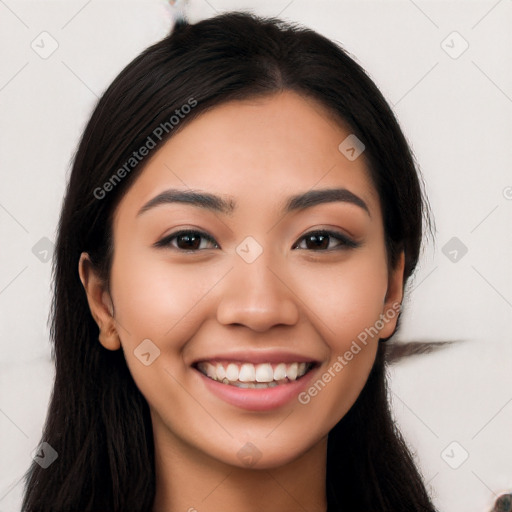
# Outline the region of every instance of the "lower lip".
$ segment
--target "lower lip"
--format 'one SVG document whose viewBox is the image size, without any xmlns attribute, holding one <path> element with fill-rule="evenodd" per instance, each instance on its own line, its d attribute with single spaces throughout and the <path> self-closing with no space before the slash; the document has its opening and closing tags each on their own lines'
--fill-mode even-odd
<svg viewBox="0 0 512 512">
<path fill-rule="evenodd" d="M 285 384 L 280 384 L 273 387 L 256 389 L 254 388 L 241 388 L 231 385 L 218 382 L 206 376 L 198 370 L 195 370 L 201 377 L 207 389 L 215 395 L 230 404 L 245 410 L 256 411 L 265 411 L 275 409 L 284 405 L 296 398 L 307 386 L 315 371 L 315 367 L 299 379 Z"/>
</svg>

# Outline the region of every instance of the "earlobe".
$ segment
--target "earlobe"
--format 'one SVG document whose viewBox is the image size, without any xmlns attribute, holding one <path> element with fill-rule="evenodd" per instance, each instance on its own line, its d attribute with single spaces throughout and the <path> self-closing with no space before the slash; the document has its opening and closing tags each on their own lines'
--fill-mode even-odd
<svg viewBox="0 0 512 512">
<path fill-rule="evenodd" d="M 84 288 L 91 313 L 100 330 L 99 336 L 99 340 L 103 346 L 109 350 L 117 350 L 122 346 L 116 329 L 113 314 L 113 303 L 103 281 L 98 275 L 93 266 L 89 256 L 86 252 L 82 252 L 79 261 L 78 269 L 81 282 Z"/>
<path fill-rule="evenodd" d="M 394 332 L 396 328 L 398 317 L 400 311 L 403 298 L 404 273 L 405 263 L 405 253 L 402 251 L 397 262 L 394 269 L 389 273 L 388 286 L 384 302 L 383 315 L 385 321 L 384 326 L 380 333 L 380 338 L 386 339 L 390 337 Z"/>
</svg>

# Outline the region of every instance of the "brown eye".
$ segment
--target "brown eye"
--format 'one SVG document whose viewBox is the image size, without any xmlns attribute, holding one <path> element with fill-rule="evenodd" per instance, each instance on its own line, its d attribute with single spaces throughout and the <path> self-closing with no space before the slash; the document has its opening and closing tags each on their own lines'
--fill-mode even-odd
<svg viewBox="0 0 512 512">
<path fill-rule="evenodd" d="M 174 233 L 155 243 L 154 245 L 158 247 L 170 247 L 182 251 L 190 251 L 195 252 L 201 250 L 212 248 L 212 247 L 204 247 L 203 239 L 207 243 L 213 244 L 214 248 L 218 248 L 219 246 L 211 236 L 206 233 L 198 231 L 187 230 Z M 176 243 L 172 242 L 176 239 Z"/>
<path fill-rule="evenodd" d="M 303 236 L 300 240 L 305 242 L 305 246 L 299 247 L 300 243 L 295 245 L 294 248 L 312 250 L 316 252 L 352 248 L 359 247 L 358 243 L 352 240 L 341 233 L 330 231 L 323 230 L 319 231 L 313 231 Z M 332 238 L 338 242 L 333 248 L 331 244 Z"/>
</svg>

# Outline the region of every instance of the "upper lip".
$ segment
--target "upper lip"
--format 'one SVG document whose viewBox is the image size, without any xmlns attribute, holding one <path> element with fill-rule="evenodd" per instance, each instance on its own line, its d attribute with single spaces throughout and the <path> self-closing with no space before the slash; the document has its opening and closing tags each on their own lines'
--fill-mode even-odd
<svg viewBox="0 0 512 512">
<path fill-rule="evenodd" d="M 227 361 L 249 363 L 255 364 L 270 363 L 278 364 L 278 363 L 311 362 L 316 364 L 318 360 L 310 356 L 295 354 L 288 351 L 276 350 L 267 351 L 261 350 L 255 351 L 246 350 L 242 351 L 237 351 L 198 358 L 193 361 L 192 365 L 196 365 L 200 362 L 220 362 Z"/>
</svg>

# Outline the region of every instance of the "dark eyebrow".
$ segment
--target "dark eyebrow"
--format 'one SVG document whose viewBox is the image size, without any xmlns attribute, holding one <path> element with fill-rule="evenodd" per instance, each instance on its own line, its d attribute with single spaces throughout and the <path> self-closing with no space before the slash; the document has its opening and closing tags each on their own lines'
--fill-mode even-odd
<svg viewBox="0 0 512 512">
<path fill-rule="evenodd" d="M 138 212 L 137 216 L 152 208 L 162 204 L 175 203 L 183 203 L 226 214 L 232 214 L 235 208 L 235 203 L 231 198 L 225 199 L 212 194 L 190 190 L 185 191 L 174 189 L 170 189 L 162 192 L 147 202 Z"/>
<path fill-rule="evenodd" d="M 162 192 L 150 200 L 141 208 L 137 214 L 138 216 L 152 208 L 162 204 L 175 203 L 183 203 L 213 211 L 231 215 L 236 207 L 236 202 L 230 197 L 224 198 L 208 193 L 191 190 L 184 191 L 175 189 L 170 189 Z M 344 188 L 312 190 L 305 193 L 292 196 L 287 200 L 283 208 L 283 213 L 288 213 L 293 211 L 306 209 L 322 203 L 339 202 L 347 202 L 358 206 L 366 211 L 370 215 L 369 209 L 366 203 L 358 196 Z"/>
<path fill-rule="evenodd" d="M 370 217 L 370 212 L 366 203 L 358 196 L 347 189 L 343 188 L 337 188 L 335 189 L 329 189 L 311 190 L 305 193 L 290 197 L 286 203 L 284 208 L 284 212 L 287 213 L 292 211 L 306 209 L 322 203 L 341 202 L 345 202 L 353 204 L 365 210 Z"/>
</svg>

